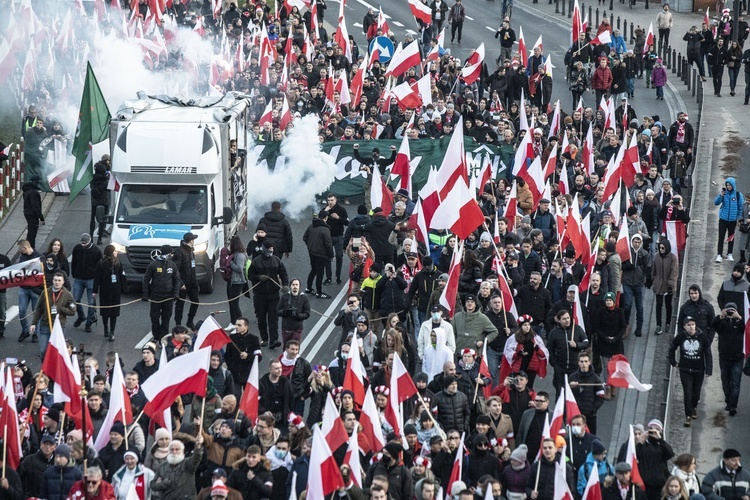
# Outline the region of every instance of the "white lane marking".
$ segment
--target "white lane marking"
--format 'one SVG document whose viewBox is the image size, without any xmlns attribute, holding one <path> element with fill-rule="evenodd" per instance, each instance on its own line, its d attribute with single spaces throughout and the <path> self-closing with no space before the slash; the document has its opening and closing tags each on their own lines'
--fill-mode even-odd
<svg viewBox="0 0 750 500">
<path fill-rule="evenodd" d="M 498 31 L 496 29 L 489 26 L 486 26 L 487 29 L 493 32 L 494 32 Z"/>
<path fill-rule="evenodd" d="M 306 352 L 306 351 L 324 324 L 328 321 L 330 321 L 332 326 L 334 321 L 329 318 L 337 308 L 349 288 L 345 285 L 334 298 L 329 306 L 310 331 L 310 334 L 305 336 L 302 343 L 300 351 L 305 355 L 306 359 L 312 359 L 312 354 L 316 354 L 320 347 L 318 344 L 328 339 L 323 335 L 318 336 L 318 340 L 310 354 Z"/>
<path fill-rule="evenodd" d="M 360 23 L 356 22 L 354 23 L 353 24 L 354 27 L 362 28 L 364 26 Z"/>
<path fill-rule="evenodd" d="M 405 25 L 397 21 L 393 21 L 393 24 L 398 27 L 402 27 Z"/>
<path fill-rule="evenodd" d="M 138 350 L 142 349 L 145 344 L 154 336 L 150 330 L 149 333 L 144 336 L 136 345 L 136 346 L 133 348 Z"/>
<path fill-rule="evenodd" d="M 10 307 L 6 310 L 6 320 L 4 321 L 8 322 L 12 321 L 18 316 L 19 310 L 19 306 L 15 305 Z"/>
<path fill-rule="evenodd" d="M 417 32 L 411 29 L 406 29 L 405 32 L 406 34 L 417 35 Z"/>
<path fill-rule="evenodd" d="M 304 357 L 309 360 L 313 360 L 319 351 L 329 338 L 335 327 L 335 325 L 332 320 L 331 322 L 322 333 L 319 337 L 318 340 L 313 348 L 310 353 Z M 338 347 L 334 345 L 334 350 Z"/>
<path fill-rule="evenodd" d="M 379 10 L 379 9 L 370 4 L 363 0 L 356 0 L 357 2 L 366 7 L 372 9 L 376 12 L 380 11 Z M 392 17 L 384 13 L 384 17 L 388 20 Z"/>
<path fill-rule="evenodd" d="M 465 18 L 472 21 L 475 19 L 471 17 L 467 15 L 466 14 Z"/>
</svg>

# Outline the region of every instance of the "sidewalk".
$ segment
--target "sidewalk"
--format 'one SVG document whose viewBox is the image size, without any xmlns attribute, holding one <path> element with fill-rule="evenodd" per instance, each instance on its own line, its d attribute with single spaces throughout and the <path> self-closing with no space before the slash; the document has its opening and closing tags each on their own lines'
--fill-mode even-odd
<svg viewBox="0 0 750 500">
<path fill-rule="evenodd" d="M 8 256 L 12 261 L 16 260 L 18 253 L 17 242 L 26 238 L 27 223 L 23 214 L 23 198 L 19 196 L 9 209 L 6 216 L 0 222 L 0 233 L 3 237 L 0 243 L 0 252 Z M 53 193 L 42 193 L 42 210 L 45 217 L 45 225 L 40 225 L 36 238 L 37 250 L 43 252 L 46 248 L 46 239 L 52 231 L 67 200 L 68 196 L 57 196 Z"/>
</svg>

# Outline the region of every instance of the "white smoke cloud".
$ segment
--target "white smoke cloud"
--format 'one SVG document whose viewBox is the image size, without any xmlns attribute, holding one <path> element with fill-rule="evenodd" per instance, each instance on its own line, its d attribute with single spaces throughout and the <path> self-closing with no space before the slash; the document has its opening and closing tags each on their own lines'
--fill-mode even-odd
<svg viewBox="0 0 750 500">
<path fill-rule="evenodd" d="M 269 209 L 271 202 L 276 201 L 282 202 L 282 210 L 287 217 L 294 219 L 309 218 L 308 212 L 316 205 L 315 196 L 326 191 L 334 179 L 336 166 L 333 158 L 322 151 L 318 137 L 318 118 L 312 114 L 294 121 L 294 128 L 282 142 L 280 152 L 281 156 L 277 161 L 274 171 L 268 170 L 265 163 L 257 167 L 257 157 L 253 152 L 253 146 L 249 146 L 248 163 L 251 167 L 248 170 L 248 213 L 251 220 L 258 217 Z"/>
</svg>

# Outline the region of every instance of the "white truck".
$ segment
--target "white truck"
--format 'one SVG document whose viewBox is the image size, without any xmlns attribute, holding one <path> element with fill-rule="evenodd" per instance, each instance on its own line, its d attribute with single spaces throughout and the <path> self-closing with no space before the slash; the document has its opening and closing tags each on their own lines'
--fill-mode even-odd
<svg viewBox="0 0 750 500">
<path fill-rule="evenodd" d="M 104 217 L 111 225 L 111 244 L 116 247 L 129 285 L 140 283 L 147 266 L 158 254 L 163 243 L 178 247 L 184 233 L 191 232 L 198 236 L 194 244 L 196 273 L 202 293 L 213 292 L 215 271 L 219 264 L 219 252 L 246 220 L 247 200 L 246 154 L 249 99 L 238 93 L 229 93 L 222 97 L 206 97 L 186 101 L 166 96 L 148 96 L 139 92 L 139 100 L 125 102 L 110 122 L 111 173 L 119 185 L 112 215 Z"/>
</svg>

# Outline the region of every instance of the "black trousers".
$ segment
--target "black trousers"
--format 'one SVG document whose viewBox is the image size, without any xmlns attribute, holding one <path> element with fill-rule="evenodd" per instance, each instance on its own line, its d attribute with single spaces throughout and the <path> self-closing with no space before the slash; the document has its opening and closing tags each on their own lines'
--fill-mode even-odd
<svg viewBox="0 0 750 500">
<path fill-rule="evenodd" d="M 462 34 L 463 22 L 458 22 L 454 21 L 451 25 L 451 41 L 453 41 L 456 37 L 456 32 L 457 34 L 458 42 L 460 45 Z"/>
<path fill-rule="evenodd" d="M 185 305 L 185 301 L 183 299 L 187 298 L 191 301 L 188 312 L 187 319 L 187 323 L 194 324 L 194 319 L 198 309 L 199 303 L 199 287 L 197 283 L 190 285 L 186 285 L 186 289 L 180 289 L 179 298 L 176 302 L 175 307 L 175 321 L 178 326 L 182 324 L 183 313 Z"/>
<path fill-rule="evenodd" d="M 680 370 L 680 378 L 683 389 L 684 397 L 684 409 L 686 417 L 692 416 L 692 411 L 697 408 L 698 403 L 700 399 L 700 395 L 705 375 L 703 371 L 697 372 L 691 372 L 684 370 Z"/>
<path fill-rule="evenodd" d="M 714 95 L 720 95 L 722 84 L 724 69 L 724 65 L 720 66 L 714 66 L 712 70 L 712 77 L 714 89 Z"/>
<path fill-rule="evenodd" d="M 244 283 L 235 284 L 227 283 L 227 294 L 229 302 L 230 319 L 233 325 L 238 318 L 242 317 L 242 312 L 240 306 L 240 299 L 243 292 L 248 285 Z"/>
<path fill-rule="evenodd" d="M 341 274 L 343 261 L 343 236 L 332 236 L 332 241 L 334 249 L 336 268 L 335 266 L 337 280 L 341 278 Z M 331 261 L 327 259 L 325 266 L 325 275 L 327 279 L 332 279 L 332 268 Z"/>
<path fill-rule="evenodd" d="M 591 434 L 596 434 L 597 426 L 597 417 L 596 413 L 592 414 L 583 414 L 586 418 L 586 424 Z"/>
<path fill-rule="evenodd" d="M 253 302 L 261 340 L 272 343 L 278 341 L 278 321 L 277 308 L 280 297 L 278 293 L 269 294 L 259 293 L 253 294 Z"/>
<path fill-rule="evenodd" d="M 669 41 L 670 29 L 668 28 L 665 29 L 659 28 L 658 31 L 659 38 L 658 43 L 658 50 L 660 55 L 663 47 L 665 51 L 669 46 Z"/>
<path fill-rule="evenodd" d="M 150 304 L 150 317 L 151 321 L 152 335 L 159 341 L 168 334 L 170 322 L 172 316 L 174 300 L 170 299 L 165 300 L 158 298 L 151 298 L 152 302 Z"/>
<path fill-rule="evenodd" d="M 723 241 L 726 233 L 728 236 L 728 242 L 727 246 L 728 248 L 727 253 L 732 255 L 733 251 L 734 238 L 737 221 L 727 221 L 719 218 L 719 224 L 717 254 L 720 255 L 723 253 Z"/>
<path fill-rule="evenodd" d="M 97 206 L 92 205 L 91 210 L 90 225 L 90 229 L 89 233 L 93 238 L 96 225 L 96 212 Z M 103 221 L 98 224 L 98 240 L 101 240 L 104 235 L 104 232 L 107 224 Z M 104 211 L 105 215 L 109 212 L 109 205 L 100 205 L 104 207 Z"/>
<path fill-rule="evenodd" d="M 309 255 L 311 268 L 310 272 L 307 279 L 307 288 L 312 290 L 313 279 L 316 286 L 315 290 L 318 294 L 322 293 L 322 286 L 326 263 L 330 263 L 330 260 L 319 256 Z"/>
<path fill-rule="evenodd" d="M 26 239 L 28 240 L 32 248 L 36 248 L 35 243 L 37 234 L 39 227 L 39 220 L 35 217 L 29 216 L 25 216 L 27 223 L 27 235 Z"/>
</svg>

